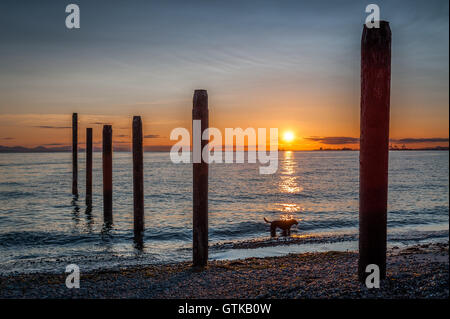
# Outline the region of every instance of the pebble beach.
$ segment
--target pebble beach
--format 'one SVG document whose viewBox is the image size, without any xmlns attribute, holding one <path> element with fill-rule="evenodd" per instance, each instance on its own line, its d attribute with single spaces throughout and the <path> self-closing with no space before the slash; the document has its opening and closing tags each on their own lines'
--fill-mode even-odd
<svg viewBox="0 0 450 319">
<path fill-rule="evenodd" d="M 189 299 L 206 298 L 270 298 L 285 299 L 376 298 L 400 299 L 409 298 L 421 298 L 444 299 L 449 297 L 449 260 L 448 242 L 417 245 L 404 248 L 394 247 L 388 251 L 386 280 L 381 281 L 379 289 L 369 289 L 358 282 L 356 273 L 358 256 L 357 252 L 334 252 L 292 254 L 280 257 L 252 258 L 228 261 L 210 261 L 207 268 L 202 270 L 194 270 L 189 262 L 160 265 L 148 265 L 116 270 L 81 272 L 79 289 L 68 289 L 65 284 L 65 274 L 26 274 L 0 277 L 0 298 L 165 298 L 185 298 Z"/>
</svg>

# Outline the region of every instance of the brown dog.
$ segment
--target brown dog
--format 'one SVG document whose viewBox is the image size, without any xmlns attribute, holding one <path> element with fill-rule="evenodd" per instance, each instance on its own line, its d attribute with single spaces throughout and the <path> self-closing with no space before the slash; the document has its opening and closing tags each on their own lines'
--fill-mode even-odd
<svg viewBox="0 0 450 319">
<path fill-rule="evenodd" d="M 271 224 L 270 227 L 271 236 L 274 237 L 276 236 L 276 229 L 277 227 L 281 229 L 282 231 L 282 235 L 285 236 L 289 236 L 290 234 L 290 229 L 294 224 L 297 225 L 298 223 L 295 219 L 283 220 L 275 220 L 271 222 L 264 218 L 264 221 Z"/>
</svg>

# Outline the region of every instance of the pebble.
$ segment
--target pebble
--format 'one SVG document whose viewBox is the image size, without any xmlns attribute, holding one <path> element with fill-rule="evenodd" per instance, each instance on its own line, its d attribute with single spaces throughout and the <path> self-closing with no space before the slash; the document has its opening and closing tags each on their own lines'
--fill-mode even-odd
<svg viewBox="0 0 450 319">
<path fill-rule="evenodd" d="M 292 254 L 280 257 L 252 258 L 230 261 L 210 261 L 208 267 L 200 272 L 193 272 L 189 262 L 163 265 L 145 265 L 115 270 L 94 271 L 80 276 L 80 289 L 68 289 L 65 285 L 65 274 L 18 274 L 0 277 L 0 298 L 238 298 L 410 298 L 449 298 L 449 275 L 448 242 L 411 247 L 404 249 L 395 249 L 395 253 L 389 252 L 387 262 L 387 279 L 381 282 L 381 289 L 368 289 L 357 280 L 357 269 L 358 255 L 354 252 L 335 252 Z"/>
</svg>

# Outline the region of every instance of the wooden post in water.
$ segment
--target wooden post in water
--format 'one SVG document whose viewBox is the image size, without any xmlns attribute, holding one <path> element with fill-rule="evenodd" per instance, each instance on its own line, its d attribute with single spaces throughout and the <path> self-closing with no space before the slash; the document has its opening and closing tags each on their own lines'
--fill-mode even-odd
<svg viewBox="0 0 450 319">
<path fill-rule="evenodd" d="M 361 47 L 361 90 L 360 139 L 360 192 L 359 215 L 359 261 L 358 270 L 359 280 L 364 282 L 369 273 L 365 272 L 367 264 L 376 264 L 380 270 L 380 279 L 384 279 L 386 274 L 386 251 L 388 178 L 389 125 L 390 107 L 391 48 L 391 32 L 388 21 L 380 21 L 380 27 L 370 29 L 364 26 Z"/>
<path fill-rule="evenodd" d="M 202 151 L 204 147 L 209 141 L 201 139 L 203 132 L 209 127 L 208 110 L 208 96 L 206 90 L 195 90 L 193 100 L 193 105 L 192 116 L 193 122 L 192 126 L 193 136 L 193 267 L 203 267 L 207 265 L 208 255 L 208 164 L 202 157 Z M 201 125 L 197 120 L 201 120 Z"/>
<path fill-rule="evenodd" d="M 92 128 L 86 128 L 86 206 L 92 206 L 92 150 Z"/>
<path fill-rule="evenodd" d="M 134 204 L 134 236 L 139 243 L 142 239 L 142 235 L 144 230 L 144 206 L 143 161 L 143 147 L 142 122 L 140 116 L 134 116 L 133 119 L 132 129 L 133 167 L 133 182 Z"/>
<path fill-rule="evenodd" d="M 78 125 L 78 118 L 77 113 L 73 113 L 72 118 L 72 167 L 73 174 L 72 189 L 72 194 L 76 196 L 78 196 L 78 185 L 77 181 L 78 175 Z"/>
<path fill-rule="evenodd" d="M 112 223 L 112 125 L 104 125 L 103 130 L 103 152 L 102 156 L 103 162 L 103 192 L 104 218 L 105 222 Z"/>
</svg>

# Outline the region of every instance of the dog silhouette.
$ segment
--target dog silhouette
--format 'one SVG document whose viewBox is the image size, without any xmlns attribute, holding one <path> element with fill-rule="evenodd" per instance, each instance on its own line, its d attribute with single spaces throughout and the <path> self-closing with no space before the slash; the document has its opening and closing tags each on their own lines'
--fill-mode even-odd
<svg viewBox="0 0 450 319">
<path fill-rule="evenodd" d="M 282 230 L 282 235 L 285 236 L 289 236 L 292 225 L 297 225 L 298 223 L 295 219 L 281 220 L 268 221 L 265 217 L 264 220 L 266 223 L 270 223 L 270 227 L 271 237 L 276 237 L 276 229 L 279 228 Z"/>
</svg>

